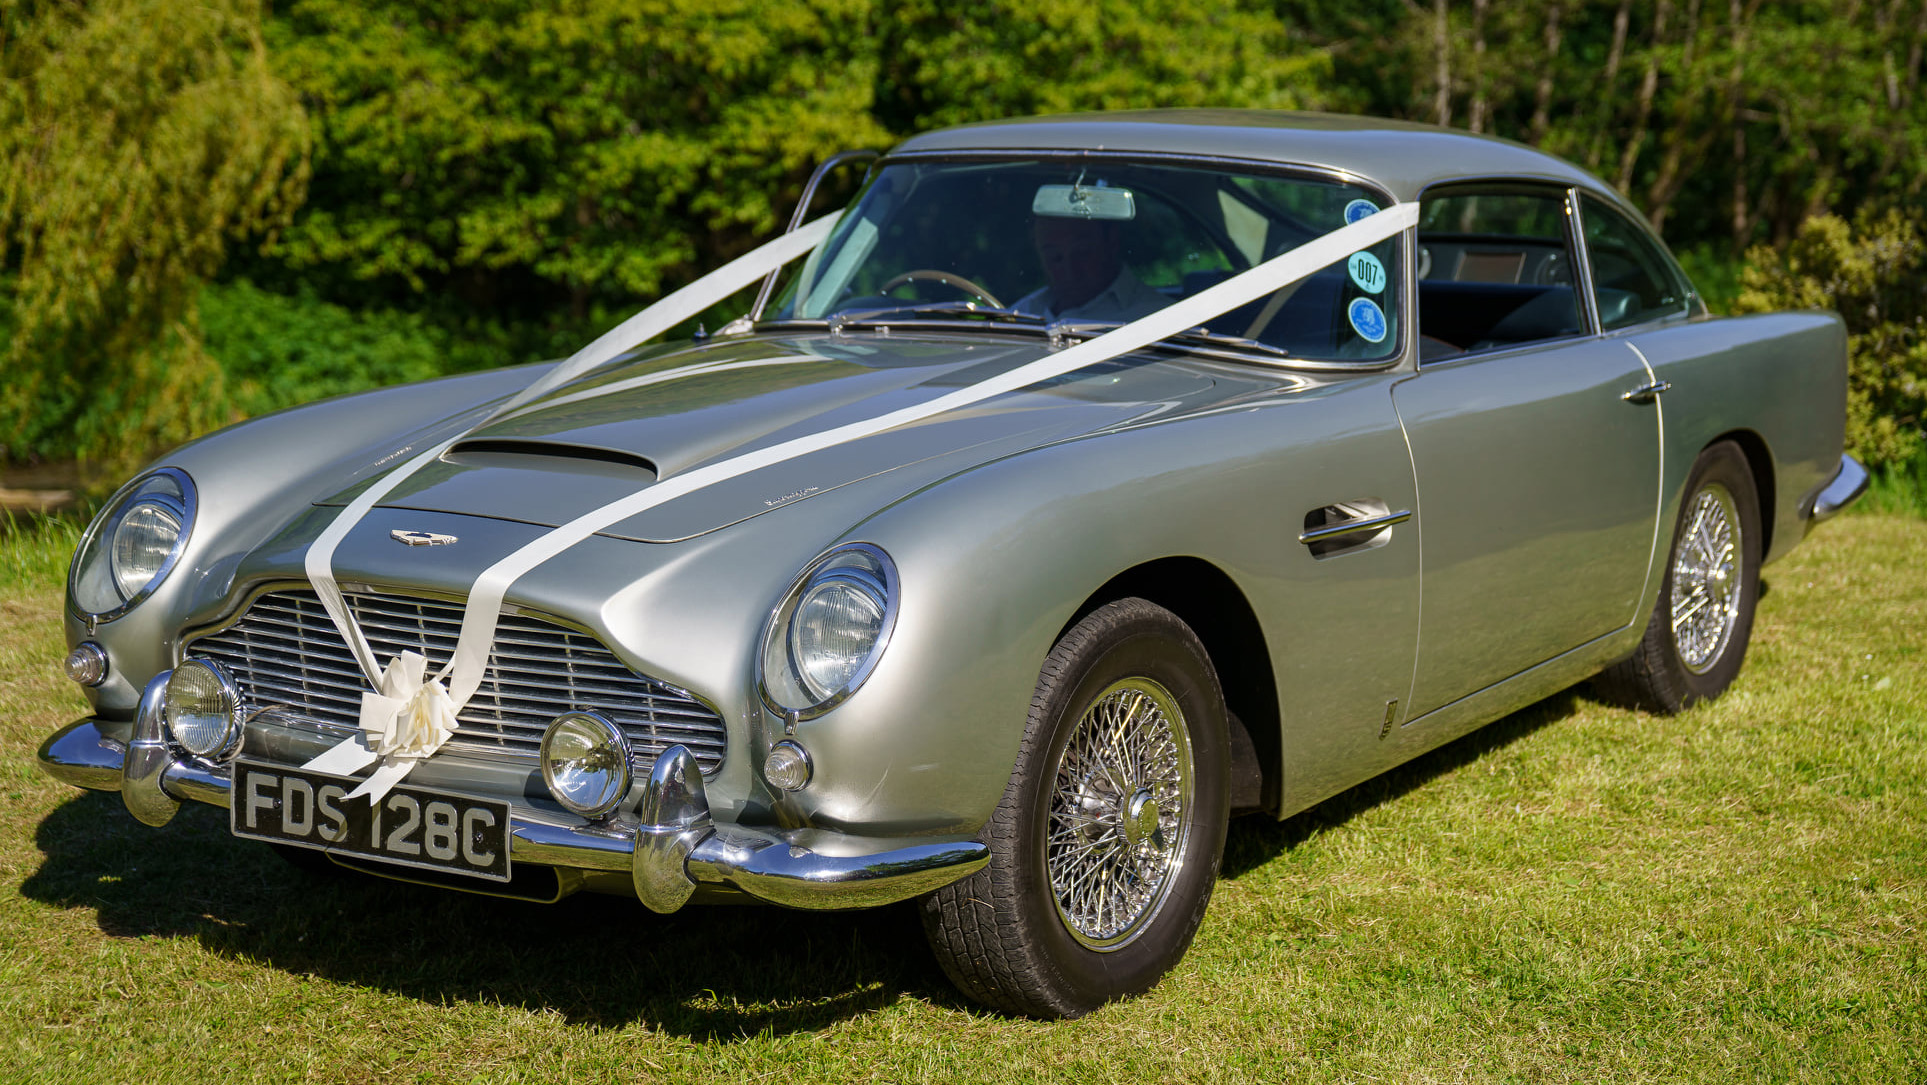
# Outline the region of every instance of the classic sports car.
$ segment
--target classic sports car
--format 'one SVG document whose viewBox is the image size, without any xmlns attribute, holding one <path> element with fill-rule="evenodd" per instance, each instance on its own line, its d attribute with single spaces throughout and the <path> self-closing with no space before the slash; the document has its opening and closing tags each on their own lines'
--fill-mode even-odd
<svg viewBox="0 0 1927 1085">
<path fill-rule="evenodd" d="M 914 137 L 874 162 L 856 200 L 698 281 L 562 363 L 465 376 L 323 402 L 249 422 L 180 448 L 118 492 L 83 537 L 68 584 L 69 669 L 96 711 L 47 739 L 39 761 L 60 780 L 121 793 L 136 818 L 162 826 L 184 800 L 226 807 L 233 833 L 314 863 L 546 901 L 580 890 L 630 894 L 658 912 L 726 897 L 833 910 L 918 898 L 937 959 L 968 995 L 1008 1011 L 1066 1017 L 1150 987 L 1181 958 L 1204 916 L 1231 814 L 1289 815 L 1549 693 L 1597 674 L 1606 693 L 1666 713 L 1721 693 L 1741 668 L 1761 569 L 1859 494 L 1866 475 L 1843 451 L 1844 331 L 1828 313 L 1714 319 L 1641 217 L 1595 177 L 1521 145 L 1439 129 L 1344 117 L 1197 111 L 1040 118 L 951 129 Z M 754 310 L 696 341 L 638 344 L 762 280 Z"/>
</svg>

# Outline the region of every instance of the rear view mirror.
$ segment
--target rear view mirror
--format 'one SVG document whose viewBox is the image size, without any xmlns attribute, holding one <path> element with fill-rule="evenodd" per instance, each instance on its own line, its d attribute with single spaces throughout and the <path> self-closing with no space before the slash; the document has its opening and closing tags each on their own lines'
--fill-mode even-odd
<svg viewBox="0 0 1927 1085">
<path fill-rule="evenodd" d="M 1033 202 L 1032 213 L 1044 217 L 1112 221 L 1127 221 L 1135 218 L 1135 198 L 1130 189 L 1074 184 L 1072 185 L 1040 185 Z"/>
</svg>

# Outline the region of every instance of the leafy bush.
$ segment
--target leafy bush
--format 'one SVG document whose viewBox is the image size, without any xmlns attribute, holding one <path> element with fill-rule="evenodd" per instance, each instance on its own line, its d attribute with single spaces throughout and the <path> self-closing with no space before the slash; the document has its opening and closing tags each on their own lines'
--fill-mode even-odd
<svg viewBox="0 0 1927 1085">
<path fill-rule="evenodd" d="M 1783 309 L 1830 308 L 1841 313 L 1849 333 L 1849 391 L 1847 433 L 1848 449 L 1870 467 L 1880 470 L 1908 464 L 1927 454 L 1921 426 L 1927 417 L 1927 245 L 1918 222 L 1896 210 L 1879 215 L 1862 214 L 1851 224 L 1831 214 L 1808 219 L 1783 253 L 1763 246 L 1750 250 L 1735 311 L 1759 312 Z"/>
<path fill-rule="evenodd" d="M 101 0 L 92 4 L 24 0 L 0 4 L 0 267 L 9 334 L 0 351 L 0 459 L 76 455 L 125 460 L 219 422 L 220 372 L 200 347 L 194 301 L 201 283 L 221 266 L 229 240 L 282 223 L 304 196 L 308 121 L 293 92 L 269 73 L 258 0 Z"/>
<path fill-rule="evenodd" d="M 255 415 L 320 398 L 437 376 L 446 371 L 448 355 L 442 334 L 415 315 L 384 312 L 355 312 L 307 296 L 287 297 L 270 293 L 242 280 L 205 289 L 201 299 L 203 336 L 208 352 L 218 361 L 225 376 L 226 404 L 235 415 Z"/>
</svg>

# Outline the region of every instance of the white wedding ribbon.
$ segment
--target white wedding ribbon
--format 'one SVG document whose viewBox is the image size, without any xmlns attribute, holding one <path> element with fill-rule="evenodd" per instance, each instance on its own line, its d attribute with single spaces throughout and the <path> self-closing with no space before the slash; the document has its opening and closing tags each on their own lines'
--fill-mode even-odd
<svg viewBox="0 0 1927 1085">
<path fill-rule="evenodd" d="M 1300 280 L 1360 250 L 1385 240 L 1418 223 L 1418 204 L 1402 202 L 1330 232 L 1138 320 L 1038 360 L 912 406 L 775 444 L 672 476 L 557 527 L 496 562 L 481 574 L 468 595 L 455 653 L 434 679 L 448 678 L 448 698 L 457 713 L 480 687 L 506 593 L 521 576 L 599 531 L 669 501 L 762 468 L 919 421 L 1109 360 L 1185 331 Z M 604 336 L 490 415 L 496 417 L 620 354 L 627 346 L 610 346 L 597 361 L 576 363 L 618 338 L 630 345 L 643 339 L 624 329 L 654 327 L 651 336 L 688 316 L 658 321 L 651 314 L 716 279 L 714 296 L 691 297 L 681 304 L 698 312 L 741 288 L 720 289 L 723 274 L 761 255 L 754 272 L 744 269 L 744 284 L 767 273 L 780 250 L 784 263 L 811 247 L 778 250 L 773 242 L 660 302 Z M 334 618 L 374 679 L 372 655 L 335 587 L 329 564 L 334 549 L 354 523 L 402 478 L 455 442 L 453 437 L 370 487 L 324 531 L 308 554 L 307 569 Z M 376 758 L 357 737 L 319 756 L 306 766 L 318 773 L 359 758 L 362 766 Z M 785 238 L 828 232 L 828 216 Z M 392 782 L 377 789 L 364 785 L 378 800 Z M 400 779 L 415 762 L 397 762 Z"/>
</svg>

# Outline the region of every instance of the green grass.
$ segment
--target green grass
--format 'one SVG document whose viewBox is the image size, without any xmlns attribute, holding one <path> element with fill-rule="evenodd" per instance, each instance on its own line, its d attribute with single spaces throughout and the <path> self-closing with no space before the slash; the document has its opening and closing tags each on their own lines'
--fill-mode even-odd
<svg viewBox="0 0 1927 1085">
<path fill-rule="evenodd" d="M 34 745 L 84 706 L 57 673 L 60 533 L 44 536 L 49 557 L 29 560 L 22 543 L 0 543 L 0 782 L 0 1081 L 951 1081 L 1902 1082 L 1927 1076 L 1927 521 L 1864 513 L 1824 525 L 1786 561 L 1769 568 L 1749 664 L 1727 698 L 1674 718 L 1646 717 L 1562 693 L 1284 823 L 1238 821 L 1206 925 L 1186 962 L 1152 994 L 1058 1025 L 1002 1018 L 960 1000 L 930 962 L 911 910 L 820 916 L 752 908 L 696 910 L 659 918 L 621 899 L 579 897 L 548 907 L 485 900 L 376 881 L 311 879 L 226 834 L 220 810 L 189 807 L 163 832 L 136 825 L 111 794 L 80 794 L 32 769 Z"/>
<path fill-rule="evenodd" d="M 1909 515 L 1927 518 L 1927 454 L 1922 454 L 1907 462 L 1873 472 L 1867 493 L 1852 507 L 1853 511 L 1866 513 Z"/>
</svg>

